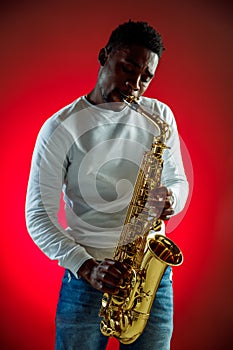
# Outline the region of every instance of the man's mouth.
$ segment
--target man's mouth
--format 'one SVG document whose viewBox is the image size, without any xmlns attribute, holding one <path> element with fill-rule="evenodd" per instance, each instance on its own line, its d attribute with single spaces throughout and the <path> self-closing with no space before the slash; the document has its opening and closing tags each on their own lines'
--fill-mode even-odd
<svg viewBox="0 0 233 350">
<path fill-rule="evenodd" d="M 103 93 L 103 98 L 105 102 L 110 103 L 117 102 L 124 103 L 130 103 L 138 100 L 138 97 L 134 95 L 127 92 L 125 92 L 119 89 L 115 89 L 115 91 L 108 95 L 104 95 Z"/>
<path fill-rule="evenodd" d="M 130 102 L 134 101 L 138 99 L 138 97 L 135 97 L 137 96 L 131 94 L 127 94 L 119 90 L 119 93 L 122 99 L 122 102 Z"/>
<path fill-rule="evenodd" d="M 119 93 L 122 99 L 123 100 L 129 96 L 130 95 L 128 95 L 123 92 L 119 90 Z"/>
</svg>

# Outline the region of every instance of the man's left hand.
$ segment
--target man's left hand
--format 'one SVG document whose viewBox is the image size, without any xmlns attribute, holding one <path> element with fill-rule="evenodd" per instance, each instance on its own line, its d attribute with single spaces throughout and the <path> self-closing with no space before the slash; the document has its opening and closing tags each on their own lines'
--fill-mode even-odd
<svg viewBox="0 0 233 350">
<path fill-rule="evenodd" d="M 147 204 L 146 206 L 150 208 L 150 212 L 151 216 L 159 218 L 163 220 L 169 220 L 172 214 L 173 215 L 174 214 L 174 210 L 173 206 L 174 202 L 174 198 L 171 191 L 166 188 L 165 186 L 160 186 L 162 187 L 159 187 L 155 190 L 150 191 L 149 194 Z"/>
</svg>

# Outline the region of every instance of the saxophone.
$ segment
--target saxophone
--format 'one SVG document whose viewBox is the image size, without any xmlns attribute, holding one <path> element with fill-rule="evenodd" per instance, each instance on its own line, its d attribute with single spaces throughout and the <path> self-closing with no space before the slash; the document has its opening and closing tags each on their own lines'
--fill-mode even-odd
<svg viewBox="0 0 233 350">
<path fill-rule="evenodd" d="M 133 96 L 125 96 L 124 101 L 128 106 L 141 114 L 154 124 L 159 131 L 159 136 L 154 137 L 150 150 L 145 152 L 140 166 L 131 200 L 127 210 L 125 220 L 119 241 L 115 250 L 113 258 L 118 261 L 123 262 L 130 268 L 130 277 L 124 281 L 117 294 L 112 295 L 107 293 L 103 293 L 102 304 L 99 314 L 103 318 L 100 324 L 100 330 L 103 335 L 117 338 L 122 344 L 129 344 L 135 341 L 142 333 L 145 327 L 150 314 L 150 310 L 157 290 L 167 266 L 179 266 L 183 261 L 183 256 L 177 245 L 172 241 L 163 235 L 155 233 L 161 229 L 162 220 L 158 218 L 151 218 L 146 204 L 149 192 L 159 187 L 160 185 L 163 162 L 162 156 L 164 149 L 168 148 L 165 143 L 170 135 L 169 125 L 156 115 L 152 115 L 143 109 Z"/>
</svg>

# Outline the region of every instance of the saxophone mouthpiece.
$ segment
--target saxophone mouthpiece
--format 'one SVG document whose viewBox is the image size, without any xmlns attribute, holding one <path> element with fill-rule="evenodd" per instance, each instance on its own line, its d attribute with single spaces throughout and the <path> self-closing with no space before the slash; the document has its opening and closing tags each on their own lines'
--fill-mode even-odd
<svg viewBox="0 0 233 350">
<path fill-rule="evenodd" d="M 137 103 L 138 98 L 132 95 L 127 95 L 121 91 L 120 92 L 121 96 L 124 103 L 136 111 L 138 111 L 139 107 L 138 101 Z"/>
</svg>

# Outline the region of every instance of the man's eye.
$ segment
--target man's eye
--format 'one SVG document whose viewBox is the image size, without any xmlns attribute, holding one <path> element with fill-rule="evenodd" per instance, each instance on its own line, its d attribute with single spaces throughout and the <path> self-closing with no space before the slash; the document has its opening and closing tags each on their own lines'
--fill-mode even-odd
<svg viewBox="0 0 233 350">
<path fill-rule="evenodd" d="M 122 68 L 122 70 L 126 73 L 133 73 L 133 68 L 132 67 L 123 65 Z"/>
<path fill-rule="evenodd" d="M 143 83 L 147 83 L 151 81 L 149 80 L 153 79 L 149 76 L 143 76 L 142 75 L 141 80 Z"/>
</svg>

